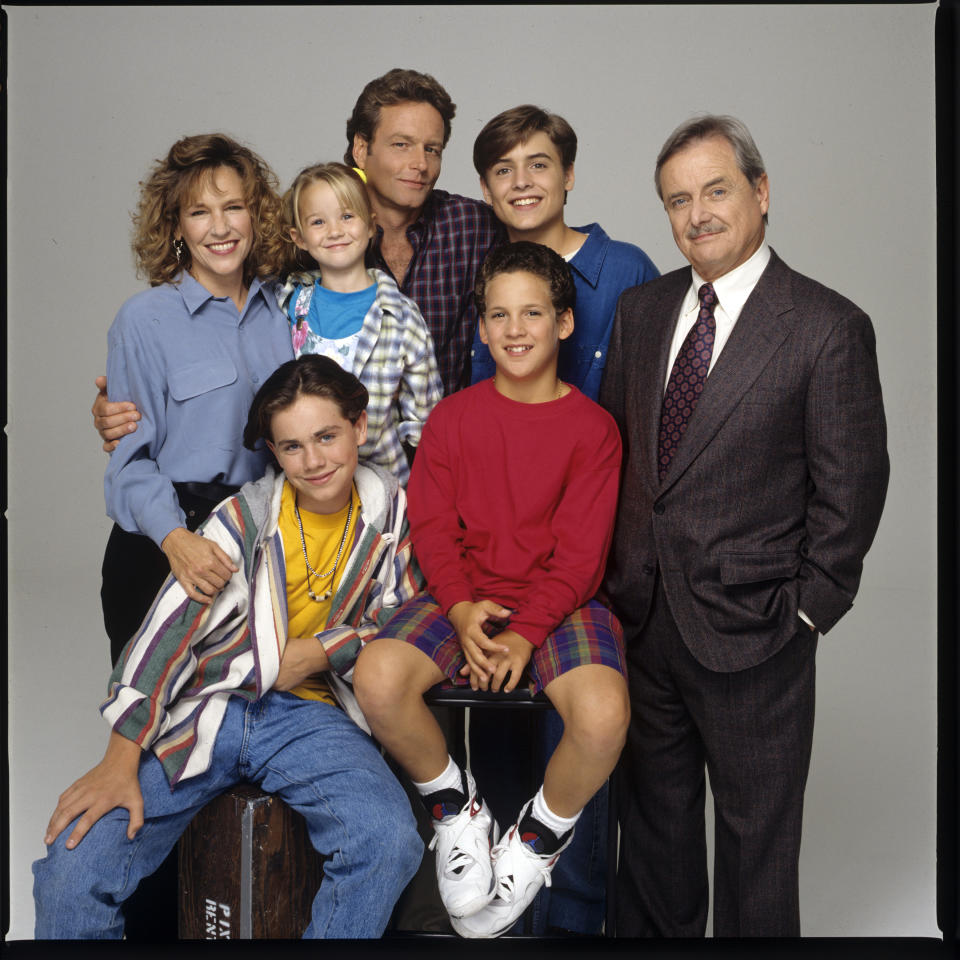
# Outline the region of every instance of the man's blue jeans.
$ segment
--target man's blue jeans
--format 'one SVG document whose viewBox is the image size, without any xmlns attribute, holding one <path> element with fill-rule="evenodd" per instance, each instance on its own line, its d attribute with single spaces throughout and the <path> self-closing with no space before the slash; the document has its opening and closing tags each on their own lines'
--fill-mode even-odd
<svg viewBox="0 0 960 960">
<path fill-rule="evenodd" d="M 417 868 L 423 849 L 407 797 L 372 741 L 337 707 L 273 691 L 254 703 L 231 697 L 216 742 L 209 770 L 172 788 L 154 753 L 144 752 L 139 772 L 146 821 L 132 841 L 127 839 L 128 811 L 116 807 L 97 822 L 73 851 L 63 846 L 74 825 L 68 826 L 48 849 L 47 856 L 33 865 L 37 939 L 119 939 L 123 934 L 122 904 L 142 878 L 158 868 L 196 813 L 211 799 L 239 781 L 250 781 L 282 799 L 305 817 L 313 848 L 326 855 L 323 880 L 312 906 L 312 917 L 304 938 L 356 938 L 381 936 L 395 902 Z"/>
</svg>

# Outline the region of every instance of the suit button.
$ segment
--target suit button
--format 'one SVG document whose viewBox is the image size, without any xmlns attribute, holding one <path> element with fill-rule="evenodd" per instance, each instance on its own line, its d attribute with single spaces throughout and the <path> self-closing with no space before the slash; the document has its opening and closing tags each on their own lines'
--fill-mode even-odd
<svg viewBox="0 0 960 960">
<path fill-rule="evenodd" d="M 661 503 L 656 503 L 653 508 L 655 514 L 662 515 L 665 511 L 665 506 Z"/>
<path fill-rule="evenodd" d="M 644 564 L 642 567 L 642 573 L 646 575 L 650 575 L 654 574 L 655 570 L 655 566 L 648 564 Z"/>
</svg>

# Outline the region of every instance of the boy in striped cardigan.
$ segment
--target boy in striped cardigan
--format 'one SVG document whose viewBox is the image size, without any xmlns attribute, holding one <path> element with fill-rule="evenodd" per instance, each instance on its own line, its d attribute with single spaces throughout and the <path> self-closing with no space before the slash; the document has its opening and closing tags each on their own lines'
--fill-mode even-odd
<svg viewBox="0 0 960 960">
<path fill-rule="evenodd" d="M 140 881 L 162 862 L 196 812 L 210 799 L 240 780 L 253 781 L 304 815 L 313 846 L 328 857 L 305 937 L 374 937 L 382 934 L 396 899 L 415 871 L 423 851 L 407 799 L 370 737 L 349 683 L 359 649 L 420 585 L 411 557 L 404 492 L 395 479 L 378 468 L 358 465 L 357 450 L 365 439 L 367 390 L 329 358 L 310 355 L 285 363 L 266 381 L 254 400 L 244 437 L 246 447 L 264 439 L 281 465 L 219 505 L 201 530 L 227 552 L 239 570 L 209 606 L 190 600 L 174 577 L 169 577 L 114 671 L 101 712 L 112 728 L 105 759 L 63 793 L 46 831 L 47 856 L 35 864 L 36 938 L 95 939 L 123 937 L 122 905 Z"/>
</svg>

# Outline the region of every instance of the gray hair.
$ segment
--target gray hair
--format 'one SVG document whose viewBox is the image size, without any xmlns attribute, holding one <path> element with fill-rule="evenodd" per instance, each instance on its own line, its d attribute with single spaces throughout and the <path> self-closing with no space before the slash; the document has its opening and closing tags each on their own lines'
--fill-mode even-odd
<svg viewBox="0 0 960 960">
<path fill-rule="evenodd" d="M 692 143 L 717 136 L 725 138 L 733 150 L 738 167 L 752 186 L 756 185 L 759 179 L 766 171 L 760 152 L 746 126 L 737 118 L 727 115 L 716 115 L 704 114 L 690 119 L 676 128 L 664 144 L 657 158 L 654 175 L 655 185 L 658 196 L 662 201 L 661 172 L 664 164 L 674 155 Z"/>
</svg>

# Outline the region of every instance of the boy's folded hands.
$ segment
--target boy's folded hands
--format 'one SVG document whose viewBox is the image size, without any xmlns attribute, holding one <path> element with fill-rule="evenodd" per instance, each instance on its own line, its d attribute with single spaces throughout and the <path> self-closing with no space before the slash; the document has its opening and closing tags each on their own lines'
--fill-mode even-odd
<svg viewBox="0 0 960 960">
<path fill-rule="evenodd" d="M 490 678 L 496 669 L 496 664 L 489 659 L 487 654 L 499 653 L 506 654 L 508 649 L 500 640 L 499 635 L 495 638 L 489 636 L 487 630 L 498 627 L 511 613 L 510 609 L 490 600 L 475 601 L 461 601 L 451 607 L 447 615 L 456 632 L 468 664 L 461 672 L 470 676 L 471 687 L 486 689 Z"/>
<path fill-rule="evenodd" d="M 472 689 L 512 691 L 517 684 L 532 654 L 533 645 L 511 629 L 503 629 L 512 611 L 494 601 L 482 600 L 477 602 L 463 601 L 453 605 L 448 612 L 448 618 L 456 630 L 467 663 L 460 671 L 463 676 L 468 676 Z"/>
<path fill-rule="evenodd" d="M 488 689 L 495 691 L 502 689 L 506 693 L 512 691 L 517 685 L 532 655 L 534 645 L 509 628 L 496 635 L 496 640 L 507 647 L 508 653 L 493 653 L 489 658 L 495 667 Z M 482 683 L 483 690 L 488 688 Z"/>
</svg>

